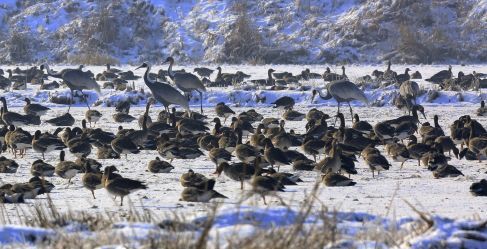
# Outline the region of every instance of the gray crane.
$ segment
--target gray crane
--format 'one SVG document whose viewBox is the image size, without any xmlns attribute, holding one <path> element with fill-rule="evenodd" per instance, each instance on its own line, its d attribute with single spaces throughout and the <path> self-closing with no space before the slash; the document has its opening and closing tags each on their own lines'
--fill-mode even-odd
<svg viewBox="0 0 487 249">
<path fill-rule="evenodd" d="M 368 100 L 364 93 L 353 83 L 349 81 L 345 80 L 336 80 L 338 81 L 333 81 L 326 86 L 327 92 L 325 96 L 320 90 L 314 89 L 312 93 L 312 99 L 313 101 L 317 93 L 321 99 L 328 100 L 333 97 L 337 102 L 338 104 L 338 109 L 337 113 L 340 113 L 340 106 L 341 102 L 347 102 L 350 109 L 351 116 L 353 117 L 353 112 L 349 101 L 357 100 L 362 102 L 368 104 Z"/>
<path fill-rule="evenodd" d="M 416 99 L 420 91 L 419 85 L 416 82 L 408 80 L 409 81 L 404 81 L 400 86 L 399 92 L 401 96 L 405 99 L 409 101 L 413 101 L 415 105 L 417 104 Z"/>
<path fill-rule="evenodd" d="M 203 92 L 206 92 L 206 88 L 199 78 L 195 75 L 190 73 L 182 72 L 175 73 L 171 70 L 174 63 L 174 59 L 172 57 L 168 57 L 165 62 L 165 63 L 169 62 L 168 73 L 170 78 L 177 87 L 186 94 L 190 94 L 194 90 L 200 93 L 200 103 L 201 113 L 203 113 L 202 105 L 203 101 Z"/>
<path fill-rule="evenodd" d="M 169 113 L 169 105 L 176 104 L 182 106 L 188 113 L 190 116 L 191 112 L 189 106 L 188 99 L 183 95 L 176 89 L 168 84 L 155 81 L 150 79 L 149 75 L 151 67 L 148 63 L 144 63 L 135 69 L 143 68 L 147 68 L 144 77 L 144 81 L 151 91 L 155 99 L 163 104 L 167 112 Z"/>
<path fill-rule="evenodd" d="M 100 87 L 96 81 L 89 72 L 82 72 L 82 65 L 77 69 L 65 69 L 57 73 L 55 73 L 51 70 L 47 64 L 41 65 L 41 71 L 45 68 L 49 76 L 62 79 L 67 85 L 71 92 L 71 99 L 69 103 L 68 114 L 73 101 L 74 91 L 80 91 L 83 96 L 83 90 L 94 90 L 98 93 L 101 93 Z M 85 97 L 86 106 L 90 109 L 87 99 Z"/>
</svg>

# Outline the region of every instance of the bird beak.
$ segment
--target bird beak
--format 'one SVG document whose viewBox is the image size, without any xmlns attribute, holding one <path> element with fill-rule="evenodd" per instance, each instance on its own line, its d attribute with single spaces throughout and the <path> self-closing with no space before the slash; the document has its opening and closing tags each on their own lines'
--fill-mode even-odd
<svg viewBox="0 0 487 249">
<path fill-rule="evenodd" d="M 135 70 L 142 68 L 142 66 L 140 66 L 134 69 Z"/>
<path fill-rule="evenodd" d="M 427 120 L 427 119 L 424 112 L 421 112 L 425 120 Z"/>
</svg>

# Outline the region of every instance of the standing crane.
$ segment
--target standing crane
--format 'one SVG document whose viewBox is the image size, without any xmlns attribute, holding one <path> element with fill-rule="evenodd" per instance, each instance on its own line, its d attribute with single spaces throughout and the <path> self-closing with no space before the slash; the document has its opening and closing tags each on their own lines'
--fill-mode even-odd
<svg viewBox="0 0 487 249">
<path fill-rule="evenodd" d="M 190 116 L 191 112 L 189 106 L 188 99 L 183 95 L 179 91 L 168 84 L 155 81 L 150 79 L 149 74 L 152 67 L 147 63 L 143 63 L 142 65 L 136 68 L 137 69 L 142 68 L 146 68 L 146 71 L 144 75 L 144 81 L 151 91 L 155 99 L 163 104 L 167 112 L 169 113 L 169 105 L 174 104 L 182 106 L 188 113 Z"/>
<path fill-rule="evenodd" d="M 357 100 L 362 102 L 368 104 L 368 100 L 364 93 L 353 83 L 349 81 L 345 80 L 340 80 L 336 81 L 333 81 L 326 86 L 327 91 L 325 96 L 322 91 L 314 89 L 312 93 L 312 101 L 318 93 L 320 98 L 327 100 L 333 98 L 337 101 L 338 105 L 338 109 L 337 113 L 340 113 L 340 106 L 341 102 L 347 102 L 350 109 L 351 116 L 353 117 L 353 113 L 352 108 L 349 101 Z"/>
<path fill-rule="evenodd" d="M 65 69 L 57 73 L 55 73 L 51 70 L 47 64 L 44 64 L 40 67 L 42 71 L 45 68 L 49 76 L 62 79 L 66 84 L 70 90 L 71 94 L 71 99 L 69 103 L 68 114 L 72 104 L 74 95 L 74 91 L 80 91 L 83 97 L 83 90 L 94 90 L 98 93 L 101 93 L 100 87 L 96 81 L 89 72 L 82 72 L 81 67 L 77 69 Z M 84 99 L 89 110 L 90 109 L 87 98 Z"/>
<path fill-rule="evenodd" d="M 179 89 L 189 96 L 190 92 L 194 90 L 200 93 L 200 103 L 201 113 L 203 113 L 202 105 L 203 101 L 203 92 L 206 92 L 206 88 L 201 81 L 196 75 L 190 73 L 182 72 L 175 73 L 171 70 L 174 63 L 174 59 L 172 57 L 168 57 L 164 63 L 169 63 L 168 72 L 170 78 Z"/>
</svg>

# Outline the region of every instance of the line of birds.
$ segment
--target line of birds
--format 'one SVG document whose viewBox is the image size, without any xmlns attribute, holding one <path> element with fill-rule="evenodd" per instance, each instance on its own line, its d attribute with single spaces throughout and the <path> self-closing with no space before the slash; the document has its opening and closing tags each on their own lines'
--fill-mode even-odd
<svg viewBox="0 0 487 249">
<path fill-rule="evenodd" d="M 224 103 L 218 103 L 214 109 L 218 117 L 212 120 L 215 124 L 211 132 L 205 115 L 190 112 L 187 95 L 193 90 L 199 92 L 201 100 L 205 89 L 199 78 L 189 73 L 172 71 L 173 60 L 170 56 L 166 61 L 169 65 L 168 75 L 183 94 L 171 85 L 153 80 L 150 74 L 151 65 L 144 63 L 137 68 L 145 68 L 144 81 L 154 96 L 148 100 L 144 114 L 139 119 L 140 130 L 119 128 L 116 134 L 99 128 L 92 128 L 101 117 L 102 113 L 88 108 L 80 127 L 72 127 L 76 120 L 68 112 L 62 116 L 45 121 L 58 127 L 53 133 L 37 131 L 32 135 L 20 127 L 40 124 L 40 116 L 45 115 L 50 109 L 25 99 L 24 115 L 9 111 L 5 97 L 1 97 L 2 104 L 1 119 L 4 124 L 0 136 L 3 150 L 10 150 L 14 156 L 25 156 L 27 149 L 32 149 L 44 158 L 44 154 L 60 150 L 59 162 L 55 167 L 39 159 L 33 162 L 31 171 L 35 178 L 19 186 L 6 184 L 0 188 L 0 200 L 7 202 L 18 202 L 49 191 L 53 188 L 43 177 L 56 175 L 68 180 L 68 185 L 78 173 L 85 172 L 82 178 L 83 186 L 90 190 L 95 199 L 94 190 L 105 187 L 110 194 L 120 197 L 122 206 L 124 197 L 137 190 L 148 188 L 143 182 L 121 176 L 114 165 L 102 169 L 102 163 L 88 157 L 96 146 L 98 159 L 117 158 L 124 154 L 138 154 L 142 150 L 155 150 L 169 163 L 158 158 L 149 162 L 148 171 L 155 173 L 169 172 L 175 167 L 171 164 L 174 159 L 195 159 L 203 155 L 206 150 L 209 158 L 215 165 L 216 176 L 223 174 L 232 179 L 240 182 L 242 190 L 244 181 L 250 180 L 253 192 L 258 193 L 265 200 L 265 196 L 285 189 L 285 185 L 294 185 L 301 181 L 298 176 L 290 173 L 280 172 L 280 168 L 292 164 L 293 170 L 315 170 L 321 173 L 324 184 L 328 186 L 351 186 L 357 184 L 350 178 L 350 174 L 357 174 L 354 163 L 360 155 L 371 170 L 374 178 L 376 172 L 387 170 L 392 166 L 375 146 L 384 145 L 387 153 L 395 161 L 417 160 L 427 166 L 436 178 L 463 175 L 460 171 L 448 163 L 445 153 L 452 151 L 456 157 L 482 161 L 487 155 L 487 134 L 483 125 L 468 115 L 461 117 L 450 126 L 450 136 L 446 136 L 438 122 L 439 117 L 435 115 L 433 127 L 427 122 L 420 124 L 418 111 L 424 115 L 424 108 L 416 103 L 417 87 L 410 81 L 401 82 L 400 95 L 408 102 L 407 109 L 410 114 L 371 125 L 354 114 L 349 102 L 353 100 L 369 103 L 366 96 L 356 85 L 346 79 L 344 68 L 342 76 L 326 85 L 326 94 L 313 89 L 313 99 L 317 95 L 324 99 L 334 98 L 338 103 L 336 118 L 340 123 L 338 127 L 328 126 L 327 121 L 330 116 L 314 108 L 306 114 L 293 111 L 295 101 L 287 95 L 273 102 L 274 107 L 284 110 L 283 119 L 269 117 L 265 118 L 253 109 L 237 114 Z M 181 196 L 182 201 L 208 201 L 213 198 L 226 198 L 215 190 L 215 180 L 191 170 L 181 176 L 180 181 L 184 189 Z M 46 64 L 41 69 L 47 69 L 49 76 L 62 78 L 70 89 L 73 95 L 75 90 L 92 89 L 99 91 L 99 87 L 91 74 L 80 69 L 66 69 L 58 73 L 52 72 Z M 306 133 L 298 135 L 294 130 L 286 131 L 284 119 L 291 121 L 300 120 L 307 118 Z M 1 157 L 0 163 L 1 172 L 10 173 L 17 171 L 18 165 L 14 160 Z M 354 120 L 351 128 L 346 127 L 344 115 L 340 111 L 340 102 L 347 102 Z M 160 112 L 157 121 L 153 122 L 149 115 L 149 108 L 157 102 L 162 103 L 166 110 Z M 486 195 L 485 180 L 472 185 L 471 190 L 475 195 Z M 117 114 L 128 115 L 130 103 L 120 103 L 116 108 Z M 65 149 L 76 157 L 76 161 L 65 161 Z M 477 114 L 486 115 L 485 104 L 483 100 Z M 180 105 L 186 112 L 177 112 L 175 108 L 169 109 L 170 105 Z M 130 119 L 120 118 L 121 122 L 133 122 L 135 118 Z M 232 163 L 232 157 L 236 157 L 241 163 Z M 291 149 L 299 146 L 304 153 Z M 231 116 L 230 126 L 223 126 Z M 311 77 L 316 77 L 308 71 L 304 71 Z M 415 132 L 423 139 L 419 142 Z M 461 143 L 461 151 L 455 147 Z M 312 156 L 314 160 L 309 159 L 305 154 Z M 328 155 L 321 160 L 316 160 L 324 155 Z M 82 81 L 88 75 L 90 80 Z M 195 86 L 188 82 L 198 82 Z M 244 144 L 244 136 L 248 139 Z"/>
</svg>

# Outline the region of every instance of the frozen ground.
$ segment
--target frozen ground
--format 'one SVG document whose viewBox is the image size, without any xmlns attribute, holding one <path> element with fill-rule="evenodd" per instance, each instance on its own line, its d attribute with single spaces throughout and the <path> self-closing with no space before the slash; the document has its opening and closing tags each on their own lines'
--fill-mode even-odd
<svg viewBox="0 0 487 249">
<path fill-rule="evenodd" d="M 481 162 L 452 159 L 450 163 L 462 171 L 466 176 L 454 178 L 434 179 L 431 172 L 423 167 L 418 167 L 415 161 L 406 162 L 403 169 L 399 169 L 399 163 L 393 162 L 390 170 L 381 173 L 379 177 L 374 178 L 363 160 L 359 158 L 356 167 L 359 174 L 351 177 L 358 183 L 355 187 L 335 188 L 321 187 L 318 195 L 319 205 L 324 204 L 331 210 L 376 216 L 389 221 L 398 217 L 408 220 L 417 216 L 405 202 L 410 202 L 419 209 L 433 215 L 449 228 L 437 227 L 438 232 L 433 232 L 433 238 L 449 238 L 452 234 L 451 227 L 457 221 L 445 219 L 470 220 L 487 219 L 487 198 L 473 197 L 469 192 L 470 183 L 487 177 L 487 162 Z M 156 151 L 144 151 L 136 156 L 129 156 L 128 160 L 100 160 L 105 166 L 116 165 L 124 176 L 145 181 L 150 189 L 132 194 L 130 198 L 136 208 L 147 209 L 162 217 L 173 212 L 181 213 L 190 217 L 197 217 L 206 214 L 209 204 L 182 202 L 178 200 L 182 189 L 178 180 L 181 174 L 191 169 L 211 177 L 215 167 L 206 155 L 194 160 L 174 160 L 175 169 L 169 174 L 153 174 L 146 171 L 147 163 L 158 155 Z M 80 180 L 81 174 L 73 180 L 73 184 L 67 188 L 66 181 L 58 177 L 54 177 L 47 179 L 56 185 L 50 196 L 60 210 L 82 210 L 94 213 L 102 213 L 123 214 L 128 212 L 128 207 L 120 207 L 104 189 L 96 191 L 97 200 L 92 199 L 90 192 L 82 187 Z M 466 102 L 460 102 L 454 97 L 456 93 L 442 93 L 445 97 L 434 103 L 423 102 L 428 121 L 432 121 L 433 114 L 439 115 L 442 127 L 449 135 L 449 125 L 460 116 L 468 114 L 473 115 L 481 99 L 486 99 L 486 93 L 464 92 Z M 239 184 L 223 176 L 217 178 L 216 190 L 230 198 L 223 200 L 223 209 L 231 212 L 237 206 L 246 209 L 272 213 L 280 209 L 281 201 L 271 197 L 268 206 L 263 205 L 262 200 L 256 196 L 243 201 L 241 197 L 251 188 L 248 184 L 242 192 Z M 318 177 L 317 172 L 298 172 L 304 181 L 297 186 L 289 186 L 285 192 L 278 194 L 290 208 L 298 210 L 302 203 L 305 195 L 310 192 Z M 353 109 L 362 119 L 374 124 L 379 121 L 402 115 L 399 110 L 388 105 L 381 107 L 365 107 L 359 104 Z M 295 109 L 305 113 L 313 106 L 331 115 L 336 112 L 335 101 L 321 102 L 310 104 L 310 92 L 289 92 L 267 93 L 269 98 L 289 94 L 302 97 Z M 16 159 L 20 166 L 16 174 L 0 174 L 0 183 L 24 182 L 30 178 L 30 164 L 41 155 L 29 150 L 24 159 Z M 29 90 L 4 93 L 13 111 L 21 111 L 23 96 L 33 96 L 36 101 L 47 101 L 48 92 L 37 92 L 37 86 L 29 86 Z M 205 113 L 210 121 L 215 115 L 212 105 L 231 93 L 233 89 L 210 89 L 205 96 L 216 96 L 214 101 L 205 100 Z M 5 210 L 14 223 L 20 209 L 26 210 L 31 207 L 47 201 L 45 196 L 41 196 L 22 205 L 5 205 Z M 100 128 L 114 132 L 119 125 L 112 120 L 113 107 L 95 107 L 104 114 L 98 124 Z M 253 78 L 265 78 L 267 67 L 233 66 L 224 66 L 225 71 L 241 70 L 256 76 Z M 371 72 L 375 66 L 350 66 L 347 72 L 350 78 L 354 78 Z M 413 71 L 420 70 L 424 79 L 446 66 L 409 66 Z M 277 117 L 277 113 L 267 105 L 245 102 L 249 106 L 254 106 L 257 111 L 265 116 Z M 460 69 L 466 72 L 487 72 L 487 66 L 472 66 L 466 67 L 454 66 L 454 75 Z M 54 108 L 42 120 L 63 114 L 67 108 L 63 106 L 45 103 Z M 297 122 L 287 121 L 286 130 L 292 129 L 300 133 L 304 132 L 305 121 Z M 80 105 L 71 111 L 79 126 L 86 108 Z M 286 70 L 298 73 L 304 67 L 294 66 L 273 66 L 277 71 Z M 46 154 L 46 161 L 54 165 L 58 160 L 58 153 Z M 137 117 L 143 112 L 143 100 L 138 107 L 132 107 L 131 114 Z M 37 129 L 54 131 L 55 127 L 44 125 L 40 127 L 26 127 L 30 132 Z M 377 90 L 367 95 L 372 102 L 378 93 L 382 97 L 390 89 L 382 92 Z M 154 120 L 162 109 L 159 105 L 151 109 L 150 114 Z M 116 94 L 114 90 L 103 90 L 102 99 Z M 229 102 L 236 113 L 249 109 L 249 107 L 238 107 Z M 474 117 L 485 127 L 487 123 L 487 117 Z M 324 86 L 320 79 L 305 84 L 317 86 Z M 129 124 L 123 124 L 124 128 L 138 128 L 136 121 Z M 435 87 L 420 80 L 421 85 L 426 89 Z M 349 114 L 345 111 L 347 126 L 351 125 Z M 282 220 L 284 226 L 289 217 L 282 214 Z M 321 72 L 323 68 L 311 67 L 312 71 Z M 282 167 L 281 171 L 291 171 L 291 167 Z M 228 226 L 237 225 L 240 221 L 236 220 Z M 98 67 L 90 68 L 95 72 L 102 69 Z M 361 220 L 357 220 L 353 226 L 359 226 Z M 67 160 L 75 159 L 68 153 Z M 142 80 L 138 80 L 136 84 L 142 86 Z M 6 242 L 0 235 L 0 242 Z M 402 71 L 402 67 L 394 70 Z M 418 240 L 427 238 L 414 238 Z"/>
</svg>

